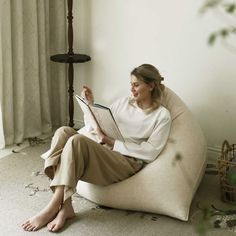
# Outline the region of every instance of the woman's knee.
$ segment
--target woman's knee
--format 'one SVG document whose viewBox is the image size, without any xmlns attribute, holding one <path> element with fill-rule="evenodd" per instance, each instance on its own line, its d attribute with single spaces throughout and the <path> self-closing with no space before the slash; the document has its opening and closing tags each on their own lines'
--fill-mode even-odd
<svg viewBox="0 0 236 236">
<path fill-rule="evenodd" d="M 55 135 L 57 134 L 61 135 L 59 134 L 66 134 L 70 136 L 77 133 L 74 129 L 68 126 L 63 126 L 59 128 L 55 131 Z"/>
<path fill-rule="evenodd" d="M 70 158 L 75 159 L 73 158 L 79 159 L 85 157 L 82 155 L 80 155 L 81 153 L 87 145 L 86 142 L 86 137 L 83 135 L 77 133 L 77 134 L 74 135 L 70 137 L 67 141 L 63 150 L 63 155 L 61 156 L 63 159 L 64 155 L 66 159 Z"/>
<path fill-rule="evenodd" d="M 82 142 L 86 142 L 87 137 L 81 134 L 78 133 L 74 135 L 69 138 L 68 141 L 69 142 L 76 144 L 80 144 Z"/>
</svg>

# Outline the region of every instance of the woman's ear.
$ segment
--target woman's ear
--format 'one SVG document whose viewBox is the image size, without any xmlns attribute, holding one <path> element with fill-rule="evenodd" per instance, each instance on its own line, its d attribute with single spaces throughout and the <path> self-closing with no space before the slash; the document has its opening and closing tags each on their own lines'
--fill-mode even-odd
<svg viewBox="0 0 236 236">
<path fill-rule="evenodd" d="M 155 82 L 151 82 L 150 84 L 149 82 L 150 90 L 151 92 L 155 87 Z"/>
</svg>

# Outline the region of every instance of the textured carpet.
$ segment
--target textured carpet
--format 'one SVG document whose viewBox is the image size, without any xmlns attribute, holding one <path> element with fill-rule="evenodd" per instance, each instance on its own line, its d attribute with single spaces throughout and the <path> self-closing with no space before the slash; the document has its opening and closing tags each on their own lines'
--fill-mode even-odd
<svg viewBox="0 0 236 236">
<path fill-rule="evenodd" d="M 137 236 L 145 235 L 151 236 L 158 235 L 167 235 L 184 236 L 199 235 L 196 230 L 197 228 L 207 235 L 236 235 L 236 214 L 229 214 L 222 216 L 219 214 L 213 217 L 208 217 L 208 212 L 212 212 L 212 203 L 216 208 L 223 209 L 233 209 L 233 206 L 221 202 L 220 197 L 218 179 L 214 165 L 209 165 L 203 180 L 197 192 L 191 207 L 189 222 L 184 222 L 168 217 L 160 215 L 141 212 L 135 212 L 101 207 L 83 198 L 76 194 L 73 197 L 73 203 L 76 213 L 76 217 L 66 223 L 65 228 L 56 234 L 63 235 L 103 236 L 118 235 L 124 236 L 133 235 Z M 45 227 L 36 232 L 24 232 L 20 226 L 23 221 L 36 213 L 45 206 L 52 194 L 48 187 L 49 179 L 42 173 L 43 165 L 43 160 L 38 156 L 49 148 L 49 141 L 43 144 L 38 143 L 34 145 L 13 153 L 6 157 L 0 159 L 0 235 L 18 236 L 25 235 L 53 235 Z M 206 210 L 199 210 L 199 208 Z"/>
</svg>

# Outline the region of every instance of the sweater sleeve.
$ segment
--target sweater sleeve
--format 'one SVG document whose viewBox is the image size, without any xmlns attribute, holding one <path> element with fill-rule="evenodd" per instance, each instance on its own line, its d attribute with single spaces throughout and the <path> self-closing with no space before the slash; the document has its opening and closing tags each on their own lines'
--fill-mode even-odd
<svg viewBox="0 0 236 236">
<path fill-rule="evenodd" d="M 147 141 L 144 141 L 139 144 L 131 142 L 122 142 L 118 140 L 115 140 L 115 143 L 113 149 L 115 151 L 117 151 L 124 155 L 133 157 L 142 160 L 147 163 L 149 163 L 156 159 L 157 157 L 163 149 L 168 139 L 171 125 L 171 120 L 170 113 L 166 110 L 165 110 L 156 124 L 152 133 L 148 139 Z"/>
</svg>

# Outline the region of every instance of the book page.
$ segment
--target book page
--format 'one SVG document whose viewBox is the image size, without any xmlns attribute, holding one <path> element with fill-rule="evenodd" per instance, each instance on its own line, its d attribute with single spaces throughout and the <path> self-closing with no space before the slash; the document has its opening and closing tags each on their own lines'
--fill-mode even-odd
<svg viewBox="0 0 236 236">
<path fill-rule="evenodd" d="M 90 105 L 91 110 L 96 118 L 100 128 L 104 134 L 111 138 L 116 139 L 120 139 L 118 140 L 124 141 L 124 139 L 117 125 L 109 108 L 100 105 L 96 105 Z"/>
<path fill-rule="evenodd" d="M 99 127 L 103 133 L 109 137 L 114 139 L 118 139 L 122 141 L 124 141 L 124 139 L 122 135 L 109 108 L 98 104 L 95 104 L 89 105 L 86 100 L 81 97 L 77 95 L 75 95 L 75 97 L 85 115 L 89 118 L 89 122 L 91 126 L 95 129 Z"/>
<path fill-rule="evenodd" d="M 86 117 L 88 118 L 89 122 L 89 124 L 93 127 L 91 128 L 96 129 L 98 126 L 97 122 L 94 118 L 92 113 L 91 112 L 90 108 L 86 101 L 86 100 L 81 97 L 77 95 L 75 95 L 75 97 L 81 108 L 81 109 Z"/>
</svg>

